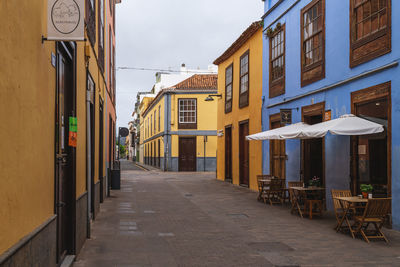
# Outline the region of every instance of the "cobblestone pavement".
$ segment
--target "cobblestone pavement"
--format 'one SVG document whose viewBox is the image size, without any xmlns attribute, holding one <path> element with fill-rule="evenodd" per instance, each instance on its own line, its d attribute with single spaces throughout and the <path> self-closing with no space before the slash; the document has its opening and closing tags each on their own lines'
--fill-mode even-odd
<svg viewBox="0 0 400 267">
<path fill-rule="evenodd" d="M 165 173 L 154 171 L 122 171 L 122 190 L 112 192 L 112 197 L 105 200 L 101 207 L 101 212 L 93 224 L 92 239 L 86 241 L 85 245 L 75 263 L 74 267 L 89 266 L 116 266 L 120 267 L 143 266 L 400 266 L 400 233 L 392 230 L 385 230 L 390 241 L 389 244 L 379 241 L 368 244 L 360 239 L 353 239 L 348 235 L 334 232 L 334 218 L 312 219 L 302 219 L 295 215 L 291 215 L 288 207 L 269 206 L 256 201 L 257 194 L 247 189 L 215 180 L 215 173 Z"/>
</svg>

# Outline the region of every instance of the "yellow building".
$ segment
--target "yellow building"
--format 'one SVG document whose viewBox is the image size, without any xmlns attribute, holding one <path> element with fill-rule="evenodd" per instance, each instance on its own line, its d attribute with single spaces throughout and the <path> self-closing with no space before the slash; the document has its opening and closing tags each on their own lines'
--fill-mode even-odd
<svg viewBox="0 0 400 267">
<path fill-rule="evenodd" d="M 257 183 L 256 176 L 262 173 L 262 145 L 261 141 L 256 141 L 248 142 L 245 138 L 247 135 L 261 132 L 262 128 L 261 119 L 262 95 L 262 27 L 261 22 L 255 22 L 250 25 L 232 45 L 218 58 L 213 62 L 219 67 L 218 76 L 218 93 L 223 96 L 218 102 L 218 121 L 217 164 L 217 179 L 232 182 L 233 184 L 247 186 L 254 190 L 257 190 Z"/>
<path fill-rule="evenodd" d="M 108 49 L 105 49 L 104 30 L 104 5 L 110 6 L 109 0 L 97 1 L 95 6 L 90 5 L 96 1 L 86 1 L 86 11 L 84 37 L 86 41 L 58 41 L 42 40 L 42 36 L 47 37 L 48 1 L 31 0 L 27 1 L 0 1 L 0 58 L 1 62 L 0 73 L 0 163 L 1 174 L 0 183 L 0 266 L 56 266 L 69 259 L 78 254 L 90 232 L 90 220 L 95 218 L 106 191 L 105 138 L 105 92 L 106 88 L 104 64 Z"/>
<path fill-rule="evenodd" d="M 194 75 L 172 87 L 161 90 L 148 106 L 145 101 L 142 101 L 144 110 L 141 114 L 140 137 L 140 145 L 143 149 L 140 154 L 144 154 L 143 163 L 154 166 L 166 171 L 216 171 L 216 166 L 217 120 L 216 116 L 217 112 L 217 103 L 205 101 L 208 95 L 217 93 L 217 75 L 208 74 L 204 75 Z"/>
</svg>

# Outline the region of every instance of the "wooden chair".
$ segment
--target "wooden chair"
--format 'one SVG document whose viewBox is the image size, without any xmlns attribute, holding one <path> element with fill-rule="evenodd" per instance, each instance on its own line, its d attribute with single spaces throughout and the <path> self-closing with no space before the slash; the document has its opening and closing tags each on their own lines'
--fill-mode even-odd
<svg viewBox="0 0 400 267">
<path fill-rule="evenodd" d="M 362 216 L 355 216 L 354 218 L 355 222 L 353 226 L 355 230 L 352 230 L 354 234 L 361 233 L 361 234 L 366 242 L 369 243 L 369 239 L 384 239 L 388 243 L 387 239 L 381 230 L 382 227 L 385 222 L 386 216 L 390 213 L 391 207 L 391 198 L 378 198 L 374 199 L 369 199 L 363 214 Z M 375 229 L 368 231 L 368 225 L 373 224 Z"/>
<path fill-rule="evenodd" d="M 323 211 L 323 198 L 324 198 L 322 194 L 325 194 L 321 191 L 314 191 L 310 192 L 306 192 L 304 198 L 304 209 L 305 213 L 308 213 L 310 219 L 312 219 L 313 215 L 313 214 L 317 214 L 322 217 Z"/>
<path fill-rule="evenodd" d="M 339 200 L 335 199 L 337 197 L 351 197 L 352 195 L 350 190 L 338 190 L 332 189 L 331 191 L 331 195 L 332 197 L 334 210 L 337 222 L 337 224 L 335 228 L 336 232 L 340 230 L 339 224 L 342 219 L 345 212 L 345 211 L 342 207 L 342 205 Z M 350 229 L 351 225 L 349 221 L 349 218 L 346 216 L 345 220 L 347 225 L 344 225 L 341 227 Z M 352 209 L 353 215 L 356 209 Z M 343 203 L 343 205 L 350 205 L 347 203 Z M 349 207 L 347 206 L 343 206 L 345 209 Z"/>
<path fill-rule="evenodd" d="M 261 180 L 269 180 L 273 179 L 273 176 L 271 175 L 257 175 L 257 181 L 258 189 L 259 193 L 257 199 L 259 201 L 264 198 L 264 196 L 266 192 L 265 190 L 267 189 L 266 183 L 263 181 Z"/>
<path fill-rule="evenodd" d="M 270 185 L 268 189 L 266 189 L 264 200 L 265 204 L 267 200 L 269 201 L 270 205 L 277 204 L 282 204 L 283 202 L 283 196 L 284 180 L 282 179 L 271 179 Z"/>
<path fill-rule="evenodd" d="M 301 197 L 298 191 L 293 190 L 290 186 L 289 188 L 289 195 L 291 206 L 291 214 L 293 214 L 293 212 L 298 212 L 301 218 L 303 218 L 301 204 Z"/>
</svg>

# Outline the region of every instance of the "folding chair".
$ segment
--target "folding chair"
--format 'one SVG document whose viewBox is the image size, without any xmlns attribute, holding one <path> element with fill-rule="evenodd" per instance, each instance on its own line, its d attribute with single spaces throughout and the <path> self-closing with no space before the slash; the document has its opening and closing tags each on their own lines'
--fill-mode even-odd
<svg viewBox="0 0 400 267">
<path fill-rule="evenodd" d="M 270 187 L 265 191 L 265 196 L 264 200 L 265 202 L 268 200 L 270 204 L 270 205 L 277 204 L 282 204 L 283 202 L 283 194 L 284 180 L 282 179 L 272 179 L 270 183 Z"/>
<path fill-rule="evenodd" d="M 291 214 L 293 214 L 293 212 L 298 212 L 301 218 L 303 218 L 301 204 L 301 196 L 299 192 L 290 187 L 289 188 L 289 195 L 291 206 Z"/>
<path fill-rule="evenodd" d="M 339 197 L 351 197 L 352 195 L 350 190 L 339 190 L 331 189 L 331 194 L 333 202 L 334 210 L 337 222 L 337 224 L 334 229 L 339 232 L 340 228 L 346 228 L 350 229 L 351 225 L 349 221 L 349 218 L 346 216 L 345 220 L 347 225 L 340 227 L 339 226 L 345 212 L 344 208 L 345 210 L 349 206 L 342 206 L 344 207 L 343 209 L 341 205 L 350 205 L 346 202 L 345 204 L 341 203 L 340 204 L 340 200 L 334 198 Z M 355 211 L 354 207 L 352 210 L 354 216 Z"/>
<path fill-rule="evenodd" d="M 368 199 L 366 207 L 362 216 L 355 216 L 354 218 L 355 222 L 353 226 L 355 230 L 352 230 L 354 234 L 360 233 L 366 242 L 369 243 L 371 239 L 384 239 L 388 243 L 387 239 L 381 230 L 382 227 L 385 222 L 386 216 L 390 213 L 391 207 L 391 198 L 377 198 L 375 199 Z M 371 224 L 375 225 L 373 230 L 368 230 L 368 226 Z"/>
<path fill-rule="evenodd" d="M 257 175 L 257 181 L 258 189 L 259 193 L 257 199 L 259 201 L 264 198 L 264 196 L 266 192 L 267 187 L 265 182 L 261 180 L 269 180 L 273 179 L 273 176 L 271 175 Z"/>
</svg>

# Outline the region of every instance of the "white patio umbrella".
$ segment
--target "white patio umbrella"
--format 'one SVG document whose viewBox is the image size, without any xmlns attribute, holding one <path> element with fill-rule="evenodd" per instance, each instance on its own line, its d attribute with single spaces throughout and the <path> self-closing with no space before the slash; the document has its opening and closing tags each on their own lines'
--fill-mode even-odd
<svg viewBox="0 0 400 267">
<path fill-rule="evenodd" d="M 270 130 L 247 136 L 246 137 L 247 140 L 274 140 L 297 139 L 323 138 L 328 132 L 335 135 L 363 135 L 379 133 L 384 131 L 383 125 L 358 117 L 352 114 L 346 114 L 336 119 L 311 125 L 302 122 Z"/>
<path fill-rule="evenodd" d="M 286 126 L 270 130 L 247 136 L 246 137 L 247 140 L 268 140 L 275 139 L 279 140 L 290 139 L 294 139 L 299 138 L 299 135 L 301 135 L 303 129 L 307 128 L 305 127 L 309 127 L 311 126 L 303 122 L 298 122 L 300 123 L 293 124 Z"/>
<path fill-rule="evenodd" d="M 299 135 L 299 137 L 303 139 L 314 138 L 321 138 L 325 136 L 328 132 L 335 135 L 363 135 L 379 133 L 384 131 L 383 125 L 361 118 L 356 116 L 352 114 L 346 114 L 336 119 L 312 125 L 303 129 Z"/>
</svg>

